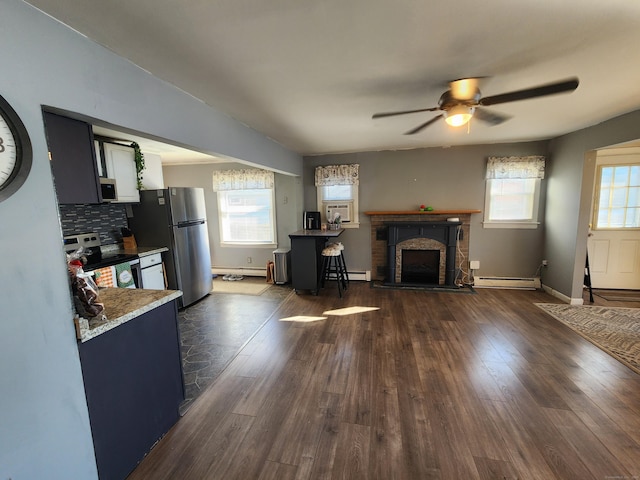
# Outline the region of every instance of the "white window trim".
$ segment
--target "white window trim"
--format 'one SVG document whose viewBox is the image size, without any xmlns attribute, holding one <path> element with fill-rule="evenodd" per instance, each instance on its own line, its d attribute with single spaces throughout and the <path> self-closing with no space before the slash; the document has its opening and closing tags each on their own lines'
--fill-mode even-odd
<svg viewBox="0 0 640 480">
<path fill-rule="evenodd" d="M 321 218 L 323 222 L 328 222 L 324 205 L 325 199 L 323 193 L 323 186 L 343 185 L 349 185 L 352 187 L 353 217 L 350 222 L 341 224 L 341 228 L 359 228 L 360 224 L 359 219 L 359 164 L 346 164 L 342 165 L 336 165 L 316 166 L 314 175 L 317 197 L 316 209 L 321 213 Z"/>
<path fill-rule="evenodd" d="M 348 223 L 342 223 L 341 227 L 346 229 L 353 228 L 359 228 L 360 224 L 359 219 L 359 185 L 351 185 L 353 196 L 351 200 L 353 203 L 353 219 Z M 316 186 L 317 196 L 317 208 L 321 215 L 322 222 L 324 223 L 328 222 L 324 208 L 324 202 L 330 201 L 324 199 L 322 186 Z M 339 203 L 342 201 L 340 200 L 333 201 L 332 199 L 331 202 Z"/>
<path fill-rule="evenodd" d="M 597 168 L 596 179 L 594 187 L 594 201 L 592 209 L 591 229 L 595 231 L 629 231 L 640 230 L 640 227 L 597 227 L 598 208 L 600 197 L 600 190 L 602 167 L 612 167 L 630 165 L 637 165 L 638 161 L 630 161 L 628 155 L 634 153 L 640 153 L 637 149 L 612 149 L 607 154 L 598 156 L 596 163 Z"/>
<path fill-rule="evenodd" d="M 271 193 L 272 208 L 271 211 L 272 223 L 274 231 L 274 242 L 270 243 L 242 242 L 223 241 L 222 238 L 223 226 L 222 221 L 222 216 L 220 210 L 220 201 L 219 194 L 223 192 L 221 191 L 216 192 L 216 196 L 218 216 L 220 246 L 224 248 L 249 248 L 254 249 L 258 248 L 273 249 L 278 247 L 277 238 L 276 206 L 275 187 L 269 189 Z"/>
<path fill-rule="evenodd" d="M 541 179 L 536 179 L 536 185 L 534 193 L 532 219 L 512 220 L 483 220 L 483 228 L 498 229 L 537 229 L 540 224 L 538 220 L 540 194 L 541 186 Z M 491 179 L 487 179 L 485 182 L 485 218 L 489 215 L 491 199 L 490 190 L 491 192 L 490 183 Z"/>
</svg>

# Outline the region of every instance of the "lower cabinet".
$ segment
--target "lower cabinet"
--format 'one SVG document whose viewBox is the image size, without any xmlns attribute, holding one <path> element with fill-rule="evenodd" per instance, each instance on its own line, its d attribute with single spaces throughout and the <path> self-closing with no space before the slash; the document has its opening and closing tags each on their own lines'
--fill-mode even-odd
<svg viewBox="0 0 640 480">
<path fill-rule="evenodd" d="M 296 292 L 300 290 L 310 290 L 316 295 L 319 290 L 319 281 L 322 260 L 321 253 L 326 243 L 326 238 L 322 237 L 295 237 L 291 236 L 291 263 L 292 285 Z"/>
<path fill-rule="evenodd" d="M 98 471 L 100 480 L 125 479 L 154 445 L 179 419 L 179 405 L 184 399 L 184 388 L 176 305 L 176 301 L 171 301 L 94 338 L 79 345 L 80 356 Z"/>
<path fill-rule="evenodd" d="M 159 253 L 140 257 L 140 263 L 142 282 L 142 289 L 162 290 L 166 288 L 165 283 L 165 279 L 161 254 Z"/>
</svg>

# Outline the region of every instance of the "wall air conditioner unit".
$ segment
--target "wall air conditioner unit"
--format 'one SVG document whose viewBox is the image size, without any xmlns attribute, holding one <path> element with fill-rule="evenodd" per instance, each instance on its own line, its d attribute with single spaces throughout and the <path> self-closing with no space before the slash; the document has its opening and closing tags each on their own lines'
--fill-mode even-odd
<svg viewBox="0 0 640 480">
<path fill-rule="evenodd" d="M 326 215 L 327 220 L 333 220 L 336 213 L 340 213 L 341 223 L 351 223 L 353 216 L 353 201 L 342 201 L 340 202 L 323 202 L 324 208 Z"/>
<path fill-rule="evenodd" d="M 474 287 L 483 288 L 523 289 L 529 289 L 533 290 L 541 288 L 540 277 L 526 278 L 516 277 L 518 278 L 508 277 L 486 277 L 478 276 L 474 278 Z"/>
</svg>

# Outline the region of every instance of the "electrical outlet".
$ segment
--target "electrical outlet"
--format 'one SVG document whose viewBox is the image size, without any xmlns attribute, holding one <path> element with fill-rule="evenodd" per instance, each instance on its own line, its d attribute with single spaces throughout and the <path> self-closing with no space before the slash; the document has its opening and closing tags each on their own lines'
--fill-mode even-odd
<svg viewBox="0 0 640 480">
<path fill-rule="evenodd" d="M 470 261 L 470 269 L 472 270 L 476 270 L 480 269 L 480 261 Z"/>
<path fill-rule="evenodd" d="M 548 265 L 548 261 L 546 260 L 542 260 L 542 266 L 547 267 Z"/>
<path fill-rule="evenodd" d="M 252 257 L 247 257 L 247 263 L 250 264 L 252 263 Z"/>
</svg>

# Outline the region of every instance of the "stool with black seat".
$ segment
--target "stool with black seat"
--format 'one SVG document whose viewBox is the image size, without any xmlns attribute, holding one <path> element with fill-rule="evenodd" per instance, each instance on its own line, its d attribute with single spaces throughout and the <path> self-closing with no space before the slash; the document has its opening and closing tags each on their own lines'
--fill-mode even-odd
<svg viewBox="0 0 640 480">
<path fill-rule="evenodd" d="M 320 281 L 320 286 L 324 287 L 325 281 L 330 280 L 336 280 L 339 296 L 342 297 L 342 292 L 347 289 L 349 281 L 346 265 L 343 253 L 344 247 L 341 242 L 334 244 L 330 244 L 322 250 L 322 256 L 323 260 Z"/>
</svg>

